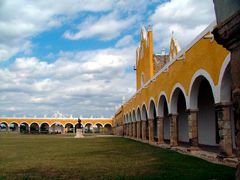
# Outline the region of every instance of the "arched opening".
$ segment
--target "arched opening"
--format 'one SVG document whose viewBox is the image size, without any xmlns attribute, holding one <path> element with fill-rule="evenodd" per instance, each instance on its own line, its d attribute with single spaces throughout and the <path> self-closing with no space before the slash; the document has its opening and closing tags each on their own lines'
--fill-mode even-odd
<svg viewBox="0 0 240 180">
<path fill-rule="evenodd" d="M 88 123 L 86 124 L 84 129 L 85 133 L 92 133 L 92 124 L 90 123 Z"/>
<path fill-rule="evenodd" d="M 231 73 L 230 64 L 228 64 L 224 72 L 222 79 L 219 80 L 221 80 L 220 93 L 220 99 L 221 103 L 227 103 L 227 104 L 232 102 L 232 96 L 231 88 L 232 82 Z M 233 108 L 231 106 L 231 116 L 230 114 L 231 120 L 231 132 L 233 148 L 235 149 L 236 147 L 235 137 L 236 127 L 236 120 L 234 120 L 235 117 Z"/>
<path fill-rule="evenodd" d="M 8 124 L 4 122 L 1 122 L 0 125 L 0 131 L 5 132 L 9 131 L 8 130 Z"/>
<path fill-rule="evenodd" d="M 106 134 L 112 134 L 112 126 L 110 124 L 106 124 L 105 123 L 104 128 L 106 132 Z"/>
<path fill-rule="evenodd" d="M 139 132 L 140 139 L 142 139 L 142 127 L 141 114 L 140 108 L 138 108 L 137 113 L 137 119 L 139 122 L 139 130 L 138 128 Z"/>
<path fill-rule="evenodd" d="M 198 117 L 198 138 L 199 144 L 212 146 L 216 146 L 219 142 L 219 138 L 217 128 L 218 130 L 218 125 L 216 116 L 215 112 L 215 109 L 214 104 L 215 106 L 214 99 L 212 89 L 207 79 L 201 77 L 201 81 L 199 85 L 198 96 L 198 110 L 199 108 Z"/>
<path fill-rule="evenodd" d="M 103 127 L 102 124 L 98 123 L 96 125 L 95 133 L 101 133 Z"/>
<path fill-rule="evenodd" d="M 19 128 L 18 124 L 14 122 L 13 122 L 11 123 L 10 123 L 9 127 L 10 131 L 14 132 L 18 132 Z"/>
<path fill-rule="evenodd" d="M 170 123 L 169 112 L 166 98 L 165 96 L 161 96 L 159 102 L 159 108 L 162 108 L 158 111 L 162 113 L 159 114 L 162 115 L 163 119 L 163 138 L 165 143 L 168 144 L 170 143 Z"/>
<path fill-rule="evenodd" d="M 64 128 L 62 124 L 58 123 L 55 123 L 51 125 L 51 128 L 52 132 L 50 133 L 59 134 L 64 133 Z"/>
<path fill-rule="evenodd" d="M 49 127 L 48 123 L 42 123 L 40 127 L 40 133 L 47 134 L 49 133 Z"/>
<path fill-rule="evenodd" d="M 73 133 L 74 131 L 73 124 L 69 123 L 68 122 L 65 126 L 65 132 L 68 133 Z"/>
<path fill-rule="evenodd" d="M 133 128 L 133 137 L 136 137 L 137 135 L 137 129 L 136 116 L 135 110 L 133 110 L 132 114 Z"/>
<path fill-rule="evenodd" d="M 29 133 L 29 125 L 25 122 L 24 122 L 20 124 L 20 132 L 23 133 Z"/>
<path fill-rule="evenodd" d="M 188 134 L 189 131 L 188 126 L 188 114 L 186 110 L 186 102 L 185 97 L 182 91 L 179 91 L 178 96 L 177 104 L 178 120 L 177 118 L 178 126 L 178 141 L 184 143 L 189 143 L 189 139 Z"/>
<path fill-rule="evenodd" d="M 157 115 L 154 101 L 152 100 L 151 100 L 149 108 L 149 119 L 152 119 L 153 121 L 153 135 L 154 141 L 157 141 L 158 139 L 157 124 Z"/>
<path fill-rule="evenodd" d="M 30 133 L 39 133 L 39 125 L 36 123 L 32 123 L 30 126 Z"/>
<path fill-rule="evenodd" d="M 176 123 L 177 138 L 176 140 L 181 143 L 189 143 L 188 130 L 188 115 L 186 111 L 186 101 L 184 93 L 183 88 L 177 87 L 172 94 L 171 103 L 171 112 L 174 116 L 176 113 L 177 117 L 177 125 Z"/>
<path fill-rule="evenodd" d="M 145 131 L 146 139 L 149 140 L 149 124 L 148 119 L 147 110 L 145 105 L 143 105 L 142 110 L 142 116 L 141 116 L 143 121 L 147 121 L 144 123 L 146 123 L 146 127 Z"/>
</svg>

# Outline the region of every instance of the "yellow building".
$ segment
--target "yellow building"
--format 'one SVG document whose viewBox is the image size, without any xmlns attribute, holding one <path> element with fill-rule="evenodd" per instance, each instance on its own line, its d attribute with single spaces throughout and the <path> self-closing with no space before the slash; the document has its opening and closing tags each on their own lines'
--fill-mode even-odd
<svg viewBox="0 0 240 180">
<path fill-rule="evenodd" d="M 218 152 L 225 156 L 232 156 L 235 147 L 234 124 L 234 118 L 231 101 L 231 80 L 229 63 L 230 59 L 230 55 L 228 51 L 216 43 L 211 32 L 216 25 L 212 23 L 191 42 L 186 48 L 181 50 L 176 40 L 172 35 L 170 42 L 169 54 L 167 56 L 164 51 L 160 54 L 154 54 L 153 49 L 153 35 L 150 27 L 147 31 L 144 26 L 141 30 L 141 40 L 136 52 L 136 93 L 127 101 L 120 108 L 115 115 L 113 127 L 118 129 L 118 134 L 160 145 L 167 145 L 171 147 L 187 146 L 190 150 L 202 149 L 213 150 Z"/>
<path fill-rule="evenodd" d="M 78 118 L 25 118 L 27 117 L 19 118 L 10 118 L 0 117 L 0 124 L 1 126 L 0 131 L 13 131 L 20 132 L 41 133 L 66 133 L 71 132 L 75 133 L 75 126 L 76 126 L 78 122 Z M 111 134 L 112 132 L 112 124 L 113 120 L 110 118 L 81 118 L 81 123 L 86 132 L 103 133 Z"/>
</svg>

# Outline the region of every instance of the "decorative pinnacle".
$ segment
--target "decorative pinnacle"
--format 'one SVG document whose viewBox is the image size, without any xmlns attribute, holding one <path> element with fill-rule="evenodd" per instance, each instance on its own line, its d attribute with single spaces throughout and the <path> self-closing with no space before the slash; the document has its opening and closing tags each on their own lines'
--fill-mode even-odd
<svg viewBox="0 0 240 180">
<path fill-rule="evenodd" d="M 148 25 L 148 31 L 152 31 L 152 26 L 150 25 Z"/>
</svg>

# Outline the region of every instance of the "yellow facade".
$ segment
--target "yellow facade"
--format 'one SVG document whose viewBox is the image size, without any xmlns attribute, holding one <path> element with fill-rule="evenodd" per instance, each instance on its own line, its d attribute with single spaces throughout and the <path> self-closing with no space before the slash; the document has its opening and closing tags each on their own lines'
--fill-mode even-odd
<svg viewBox="0 0 240 180">
<path fill-rule="evenodd" d="M 160 71 L 153 75 L 153 65 L 152 61 L 153 53 L 152 48 L 153 41 L 152 36 L 152 32 L 148 30 L 147 34 L 151 37 L 149 39 L 141 40 L 140 45 L 141 51 L 137 50 L 136 70 L 137 89 L 135 95 L 122 105 L 122 114 L 115 114 L 115 118 L 125 121 L 131 114 L 131 121 L 133 121 L 133 113 L 136 121 L 137 118 L 136 113 L 139 108 L 142 114 L 142 107 L 145 106 L 147 110 L 147 114 L 149 115 L 150 103 L 152 100 L 157 110 L 157 115 L 160 116 L 161 114 L 158 109 L 160 96 L 166 96 L 169 114 L 177 113 L 172 102 L 172 96 L 175 89 L 180 88 L 183 92 L 185 96 L 187 109 L 194 109 L 191 97 L 191 91 L 194 80 L 200 75 L 206 78 L 209 82 L 212 88 L 215 104 L 225 100 L 221 100 L 221 86 L 222 76 L 229 61 L 229 52 L 220 45 L 215 42 L 210 33 L 216 23 L 212 23 L 197 37 L 193 41 L 189 46 L 177 54 L 175 58 L 168 62 Z M 176 53 L 176 47 L 173 46 L 171 40 L 171 46 L 169 55 Z M 146 82 L 141 87 L 141 74 L 144 73 Z M 142 58 L 137 55 L 143 53 Z M 147 47 L 146 43 L 152 45 Z"/>
<path fill-rule="evenodd" d="M 7 124 L 8 126 L 13 123 L 15 123 L 19 126 L 23 123 L 25 123 L 29 125 L 29 126 L 34 123 L 36 123 L 40 126 L 44 123 L 48 124 L 49 127 L 55 124 L 59 124 L 63 126 L 64 128 L 67 124 L 71 124 L 74 126 L 78 123 L 78 119 L 76 118 L 0 118 L 0 124 L 3 123 Z M 106 125 L 108 125 L 112 126 L 113 120 L 110 118 L 81 118 L 81 122 L 83 126 L 87 126 L 85 125 L 90 124 L 95 127 L 98 123 L 99 124 L 103 127 Z"/>
</svg>

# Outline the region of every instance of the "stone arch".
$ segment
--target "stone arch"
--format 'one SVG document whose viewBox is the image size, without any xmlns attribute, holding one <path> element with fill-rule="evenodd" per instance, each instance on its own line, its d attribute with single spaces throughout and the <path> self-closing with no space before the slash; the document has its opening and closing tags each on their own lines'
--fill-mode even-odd
<svg viewBox="0 0 240 180">
<path fill-rule="evenodd" d="M 49 124 L 45 122 L 43 123 L 41 123 L 40 128 L 40 132 L 43 133 L 49 133 Z"/>
<path fill-rule="evenodd" d="M 148 116 L 148 113 L 145 103 L 143 103 L 142 107 L 141 110 L 142 108 L 141 115 L 141 120 L 147 120 Z"/>
<path fill-rule="evenodd" d="M 29 126 L 30 125 L 26 122 L 21 122 L 19 128 L 20 126 L 20 132 L 23 133 L 28 133 L 30 129 Z"/>
<path fill-rule="evenodd" d="M 231 84 L 232 82 L 230 68 L 230 54 L 228 54 L 223 63 L 221 68 L 218 80 L 218 89 L 217 87 L 218 93 L 216 94 L 220 95 L 217 97 L 217 103 L 222 102 L 230 102 L 231 100 Z"/>
<path fill-rule="evenodd" d="M 179 83 L 175 84 L 175 85 L 172 90 L 170 98 L 170 105 L 169 110 L 171 114 L 177 114 L 177 102 L 179 93 L 182 92 L 186 101 L 186 105 L 188 101 L 188 99 L 186 95 L 184 87 Z"/>
<path fill-rule="evenodd" d="M 153 133 L 153 135 L 152 133 L 154 139 L 156 140 L 158 136 L 157 127 L 157 116 L 156 105 L 154 99 L 152 98 L 149 103 L 149 120 L 150 118 L 153 122 L 152 121 L 153 125 L 153 130 L 152 128 Z M 151 129 L 148 130 L 151 131 Z"/>
<path fill-rule="evenodd" d="M 163 109 L 164 105 L 165 100 L 168 106 L 167 96 L 165 92 L 161 92 L 158 99 L 158 103 L 157 112 L 158 116 L 163 117 L 164 115 L 164 107 Z"/>
<path fill-rule="evenodd" d="M 18 132 L 19 130 L 19 126 L 17 122 L 13 122 L 9 123 L 9 130 L 12 131 Z"/>
<path fill-rule="evenodd" d="M 89 122 L 85 124 L 84 129 L 85 133 L 92 133 L 93 131 L 93 124 Z"/>
<path fill-rule="evenodd" d="M 177 99 L 177 115 L 178 113 L 177 119 L 177 123 L 178 141 L 181 142 L 185 143 L 189 143 L 189 139 L 188 134 L 189 130 L 188 125 L 188 115 L 187 110 L 186 99 L 182 91 L 179 91 Z"/>
<path fill-rule="evenodd" d="M 187 103 L 187 108 L 190 109 L 197 109 L 198 103 L 197 99 L 199 92 L 199 87 L 202 80 L 205 79 L 209 82 L 214 99 L 214 102 L 216 102 L 217 96 L 218 96 L 216 91 L 215 88 L 213 81 L 211 77 L 208 73 L 208 72 L 203 69 L 201 69 L 196 72 L 195 73 L 192 78 L 191 81 L 189 89 L 189 94 L 188 92 L 189 98 L 189 103 Z"/>
<path fill-rule="evenodd" d="M 136 118 L 137 116 L 136 120 L 138 121 L 141 121 L 141 114 L 140 107 L 138 105 L 137 112 Z"/>
<path fill-rule="evenodd" d="M 141 111 L 139 106 L 138 105 L 137 114 L 137 121 L 140 121 L 138 122 L 139 124 L 139 134 L 141 140 L 142 137 L 142 126 L 141 115 Z"/>
<path fill-rule="evenodd" d="M 71 123 L 66 123 L 64 127 L 65 128 L 65 132 L 68 133 L 74 133 L 74 125 Z"/>
<path fill-rule="evenodd" d="M 171 102 L 170 100 L 171 114 L 173 115 L 177 115 L 177 140 L 180 142 L 189 142 L 188 133 L 188 115 L 186 111 L 187 107 L 187 97 L 184 89 L 182 85 L 178 83 L 177 83 L 173 89 L 172 93 L 171 94 Z"/>
<path fill-rule="evenodd" d="M 1 122 L 0 125 L 0 131 L 8 131 L 8 129 L 9 127 L 7 122 Z"/>
<path fill-rule="evenodd" d="M 141 117 L 143 121 L 147 121 L 145 122 L 146 126 L 145 132 L 146 138 L 147 139 L 149 139 L 149 125 L 148 116 L 148 112 L 145 104 L 143 104 L 142 107 L 142 112 Z"/>
<path fill-rule="evenodd" d="M 51 126 L 52 133 L 56 133 L 54 134 L 58 133 L 56 134 L 60 133 L 64 133 L 64 127 L 62 123 L 58 122 L 54 122 Z"/>
<path fill-rule="evenodd" d="M 103 125 L 100 123 L 96 123 L 96 126 L 95 133 L 100 133 L 102 128 L 103 128 Z"/>
<path fill-rule="evenodd" d="M 126 117 L 126 123 L 129 123 L 129 114 L 127 112 Z"/>
<path fill-rule="evenodd" d="M 220 96 L 219 99 L 221 103 L 227 103 L 231 102 L 231 87 L 232 83 L 231 72 L 230 65 L 229 61 L 230 63 L 230 58 L 227 58 L 227 62 L 224 63 L 220 73 L 218 87 L 219 85 L 219 92 Z M 228 64 L 224 64 L 226 63 L 228 62 Z"/>
<path fill-rule="evenodd" d="M 132 114 L 133 113 L 129 112 L 129 120 L 130 124 L 132 121 Z"/>
<path fill-rule="evenodd" d="M 105 128 L 107 132 L 105 133 L 109 134 L 112 134 L 112 125 L 108 123 L 107 122 L 104 126 L 104 128 Z"/>
<path fill-rule="evenodd" d="M 215 109 L 215 101 L 211 85 L 207 79 L 206 78 L 202 78 L 199 84 L 197 97 L 195 97 L 197 100 L 197 104 L 198 114 L 197 118 L 198 120 L 197 125 L 198 123 L 198 143 L 204 145 L 217 146 L 218 142 L 219 142 L 218 127 L 217 119 Z"/>
<path fill-rule="evenodd" d="M 38 123 L 34 122 L 33 121 L 30 125 L 30 133 L 39 133 L 39 128 L 40 128 Z"/>
<path fill-rule="evenodd" d="M 133 109 L 132 112 L 132 121 L 135 122 L 136 122 L 136 116 L 135 109 Z"/>
<path fill-rule="evenodd" d="M 163 117 L 163 138 L 165 142 L 166 143 L 170 143 L 170 124 L 169 111 L 168 106 L 166 93 L 165 95 L 164 93 L 160 95 L 158 105 L 158 111 L 160 116 Z"/>
</svg>

